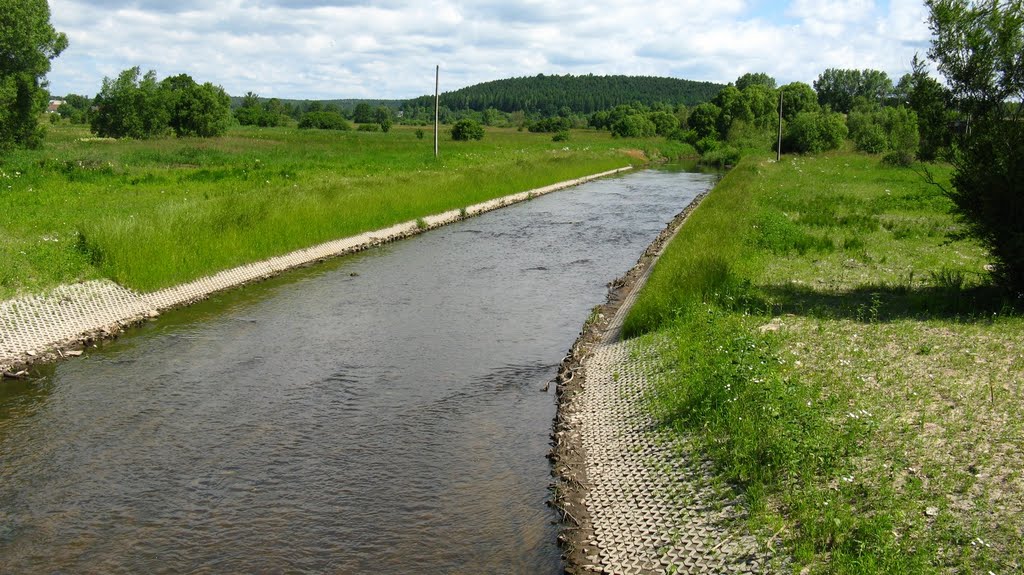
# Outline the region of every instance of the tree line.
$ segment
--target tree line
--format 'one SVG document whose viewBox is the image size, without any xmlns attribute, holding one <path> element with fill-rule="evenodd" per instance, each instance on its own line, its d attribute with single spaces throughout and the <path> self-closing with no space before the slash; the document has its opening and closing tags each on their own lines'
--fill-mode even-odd
<svg viewBox="0 0 1024 575">
<path fill-rule="evenodd" d="M 635 103 L 650 105 L 658 103 L 691 105 L 710 99 L 722 88 L 721 84 L 672 78 L 639 76 L 551 75 L 538 74 L 537 76 L 505 79 L 486 82 L 440 94 L 440 104 L 451 110 L 472 110 L 480 112 L 490 109 L 506 113 L 520 112 L 548 117 L 572 113 L 585 114 L 612 108 L 620 104 Z M 434 95 L 426 95 L 406 102 L 402 107 L 407 116 L 433 115 Z"/>
</svg>

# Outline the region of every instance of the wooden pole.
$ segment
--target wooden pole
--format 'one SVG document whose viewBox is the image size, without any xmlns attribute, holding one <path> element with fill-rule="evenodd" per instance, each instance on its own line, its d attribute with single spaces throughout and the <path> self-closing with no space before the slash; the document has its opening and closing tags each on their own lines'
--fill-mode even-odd
<svg viewBox="0 0 1024 575">
<path fill-rule="evenodd" d="M 777 162 L 781 161 L 782 132 L 783 124 L 783 93 L 780 89 L 779 117 L 778 141 L 777 146 Z"/>
<path fill-rule="evenodd" d="M 435 113 L 434 136 L 434 152 L 435 158 L 439 156 L 439 66 L 437 64 L 435 74 Z"/>
</svg>

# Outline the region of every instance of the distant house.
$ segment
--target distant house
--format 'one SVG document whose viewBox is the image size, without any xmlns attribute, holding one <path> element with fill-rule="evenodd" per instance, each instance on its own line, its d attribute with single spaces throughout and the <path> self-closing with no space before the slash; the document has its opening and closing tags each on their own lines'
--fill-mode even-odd
<svg viewBox="0 0 1024 575">
<path fill-rule="evenodd" d="M 63 100 L 58 100 L 50 100 L 46 112 L 49 113 L 56 113 L 60 106 L 66 102 Z"/>
</svg>

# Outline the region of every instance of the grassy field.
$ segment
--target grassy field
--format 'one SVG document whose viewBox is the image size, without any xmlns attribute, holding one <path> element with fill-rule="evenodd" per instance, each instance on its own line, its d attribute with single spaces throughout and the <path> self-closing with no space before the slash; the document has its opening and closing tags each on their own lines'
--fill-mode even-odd
<svg viewBox="0 0 1024 575">
<path fill-rule="evenodd" d="M 44 149 L 18 152 L 0 160 L 0 284 L 0 300 L 78 280 L 106 277 L 140 290 L 151 290 L 288 251 L 559 181 L 636 163 L 641 155 L 625 151 L 668 146 L 666 142 L 613 140 L 607 132 L 577 131 L 569 142 L 551 142 L 551 135 L 493 129 L 479 142 L 452 142 L 443 132 L 440 161 L 433 157 L 432 132 L 419 140 L 413 128 L 397 126 L 389 133 L 305 131 L 287 128 L 235 128 L 224 138 L 117 141 L 91 138 L 85 128 L 65 124 L 50 126 Z"/>
<path fill-rule="evenodd" d="M 746 158 L 697 209 L 663 257 L 627 321 L 626 330 L 661 355 L 663 372 L 650 406 L 661 422 L 695 439 L 727 481 L 747 496 L 752 526 L 766 544 L 793 562 L 782 570 L 802 573 L 1016 573 L 1024 569 L 1024 323 L 1020 301 L 989 286 L 985 253 L 975 242 L 960 238 L 949 200 L 914 171 L 881 167 L 877 157 L 843 152 L 816 157 Z"/>
</svg>

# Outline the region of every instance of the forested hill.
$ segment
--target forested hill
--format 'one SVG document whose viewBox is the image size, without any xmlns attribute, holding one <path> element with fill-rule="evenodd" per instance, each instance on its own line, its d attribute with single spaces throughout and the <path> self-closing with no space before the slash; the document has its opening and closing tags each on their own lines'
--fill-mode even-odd
<svg viewBox="0 0 1024 575">
<path fill-rule="evenodd" d="M 621 104 L 637 102 L 649 105 L 657 103 L 694 105 L 711 100 L 724 86 L 720 84 L 672 78 L 639 76 L 541 75 L 492 81 L 441 94 L 440 104 L 452 110 L 474 109 L 480 112 L 491 107 L 504 112 L 520 111 L 553 115 L 566 107 L 576 114 L 609 109 Z M 408 100 L 406 107 L 433 107 L 433 95 Z"/>
</svg>

